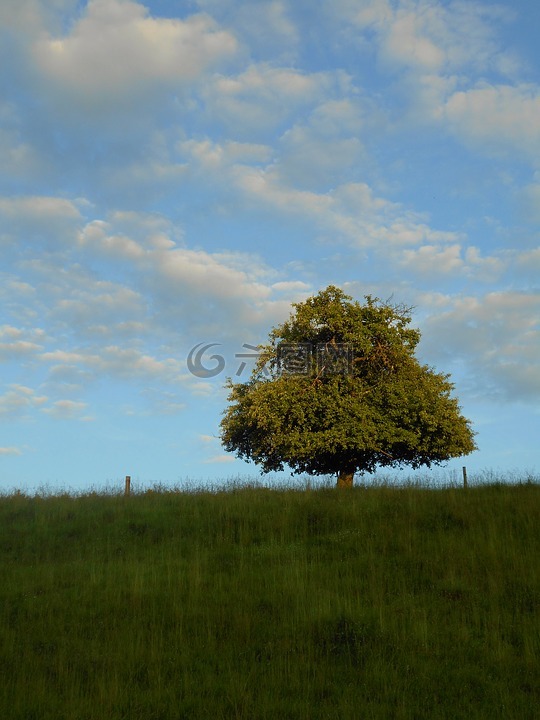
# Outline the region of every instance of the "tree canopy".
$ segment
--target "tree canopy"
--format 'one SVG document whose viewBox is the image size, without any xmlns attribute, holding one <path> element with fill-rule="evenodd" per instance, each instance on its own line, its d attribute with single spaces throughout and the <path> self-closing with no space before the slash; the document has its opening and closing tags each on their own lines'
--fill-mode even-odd
<svg viewBox="0 0 540 720">
<path fill-rule="evenodd" d="M 261 346 L 257 364 L 248 382 L 236 384 L 229 380 L 229 404 L 221 423 L 221 438 L 225 449 L 260 465 L 264 472 L 283 470 L 286 465 L 295 473 L 337 474 L 339 486 L 351 486 L 355 472 L 373 472 L 377 467 L 430 466 L 470 453 L 476 448 L 470 423 L 461 413 L 449 376 L 420 363 L 414 354 L 421 336 L 419 331 L 410 327 L 410 309 L 366 296 L 363 305 L 333 285 L 329 287 L 303 302 L 293 304 L 294 311 L 288 320 L 270 332 L 268 344 Z"/>
</svg>

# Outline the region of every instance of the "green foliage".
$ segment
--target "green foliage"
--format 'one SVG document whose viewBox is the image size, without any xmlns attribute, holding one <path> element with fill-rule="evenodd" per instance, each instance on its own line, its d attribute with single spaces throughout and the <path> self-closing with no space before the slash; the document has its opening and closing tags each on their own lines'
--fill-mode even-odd
<svg viewBox="0 0 540 720">
<path fill-rule="evenodd" d="M 149 493 L 131 496 L 40 497 L 0 497 L 0 668 L 0 717 L 4 720 L 107 720 L 234 719 L 257 720 L 395 719 L 434 718 L 445 719 L 534 720 L 540 703 L 538 672 L 540 657 L 540 486 L 530 485 L 434 490 L 415 488 L 356 488 L 346 495 L 326 489 L 307 491 L 238 488 L 235 492 Z"/>
<path fill-rule="evenodd" d="M 409 327 L 410 315 L 406 308 L 383 303 L 368 296 L 362 306 L 333 285 L 315 296 L 297 305 L 289 320 L 271 331 L 269 344 L 263 347 L 258 364 L 248 382 L 239 384 L 228 383 L 230 404 L 221 423 L 221 438 L 226 449 L 260 465 L 264 471 L 282 470 L 286 464 L 296 473 L 320 474 L 370 472 L 379 466 L 431 466 L 471 452 L 476 448 L 469 422 L 461 413 L 449 377 L 419 363 L 414 354 L 420 338 L 419 332 Z M 307 343 L 329 351 L 345 343 L 350 354 L 347 372 L 332 372 L 332 367 L 317 366 L 313 358 L 306 374 L 283 373 L 280 352 L 283 343 Z"/>
</svg>

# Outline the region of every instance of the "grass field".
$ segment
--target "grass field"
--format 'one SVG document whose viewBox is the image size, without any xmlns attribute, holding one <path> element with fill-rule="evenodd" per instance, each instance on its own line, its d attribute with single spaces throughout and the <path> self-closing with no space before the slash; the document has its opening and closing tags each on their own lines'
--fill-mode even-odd
<svg viewBox="0 0 540 720">
<path fill-rule="evenodd" d="M 238 487 L 219 492 L 140 492 L 127 497 L 111 494 L 0 497 L 1 600 L 0 607 L 0 717 L 5 720 L 166 720 L 208 718 L 303 720 L 480 718 L 537 719 L 540 705 L 540 485 L 530 482 L 462 488 L 380 487 L 337 492 L 328 488 L 305 490 Z"/>
</svg>

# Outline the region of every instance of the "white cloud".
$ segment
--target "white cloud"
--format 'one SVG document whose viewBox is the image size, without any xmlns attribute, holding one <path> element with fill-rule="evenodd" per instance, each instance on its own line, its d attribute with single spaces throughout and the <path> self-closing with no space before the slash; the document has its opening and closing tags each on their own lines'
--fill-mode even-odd
<svg viewBox="0 0 540 720">
<path fill-rule="evenodd" d="M 43 411 L 52 417 L 58 419 L 84 419 L 80 417 L 81 412 L 87 407 L 87 404 L 83 402 L 68 400 L 65 399 L 52 402 L 51 407 L 43 408 Z M 87 416 L 85 420 L 89 419 Z"/>
<path fill-rule="evenodd" d="M 442 48 L 427 35 L 425 25 L 434 24 L 434 7 L 430 11 L 431 19 L 415 13 L 407 13 L 399 12 L 390 27 L 385 40 L 384 51 L 386 57 L 397 63 L 421 68 L 427 71 L 434 71 L 441 67 L 445 59 L 445 55 Z"/>
<path fill-rule="evenodd" d="M 389 247 L 412 246 L 424 244 L 438 245 L 458 242 L 464 239 L 463 234 L 430 228 L 427 215 L 408 210 L 400 205 L 377 195 L 366 182 L 343 182 L 327 190 L 309 186 L 314 177 L 316 186 L 327 168 L 333 163 L 332 153 L 338 147 L 340 151 L 336 165 L 341 167 L 340 176 L 343 180 L 343 153 L 348 154 L 347 163 L 355 158 L 359 145 L 353 141 L 327 140 L 318 146 L 308 129 L 297 127 L 286 134 L 279 153 L 266 165 L 242 163 L 231 163 L 228 147 L 208 140 L 182 143 L 183 150 L 190 153 L 190 162 L 194 175 L 199 173 L 203 182 L 206 173 L 212 172 L 214 181 L 228 193 L 236 192 L 233 197 L 238 206 L 270 209 L 283 218 L 294 217 L 317 229 L 319 237 L 333 237 L 335 241 L 344 241 L 358 248 L 373 248 L 386 252 Z M 302 157 L 302 162 L 294 163 L 295 157 Z M 312 158 L 306 158 L 311 147 Z M 329 159 L 325 166 L 325 153 Z"/>
<path fill-rule="evenodd" d="M 9 28 L 11 32 L 20 32 L 32 36 L 39 36 L 44 27 L 56 27 L 58 13 L 72 10 L 76 4 L 76 0 L 20 0 L 3 0 L 0 4 L 0 27 Z"/>
<path fill-rule="evenodd" d="M 23 385 L 17 384 L 11 384 L 5 394 L 0 396 L 0 417 L 11 417 L 20 415 L 32 409 L 42 407 L 48 400 L 47 396 L 37 395 L 33 389 Z"/>
<path fill-rule="evenodd" d="M 19 197 L 0 197 L 0 212 L 3 217 L 8 220 L 28 221 L 46 223 L 55 220 L 65 221 L 81 219 L 81 214 L 76 204 L 72 201 L 60 197 L 48 196 L 21 196 Z"/>
<path fill-rule="evenodd" d="M 18 456 L 22 455 L 22 450 L 19 448 L 11 446 L 12 447 L 0 447 L 0 456 L 6 456 L 11 455 Z"/>
<path fill-rule="evenodd" d="M 262 44 L 268 52 L 275 54 L 277 42 L 285 47 L 295 47 L 299 40 L 298 30 L 290 18 L 288 12 L 287 4 L 279 0 L 273 0 L 260 4 L 250 2 L 244 4 L 237 27 L 246 34 L 251 43 L 256 46 Z"/>
<path fill-rule="evenodd" d="M 178 163 L 152 156 L 152 150 L 146 147 L 143 158 L 117 166 L 113 166 L 107 169 L 103 176 L 103 183 L 111 193 L 118 197 L 125 204 L 127 198 L 136 206 L 139 202 L 143 203 L 150 198 L 158 198 L 176 185 L 186 181 L 188 167 L 182 163 Z"/>
<path fill-rule="evenodd" d="M 478 281 L 488 282 L 497 278 L 505 270 L 505 264 L 502 259 L 495 257 L 483 257 L 477 247 L 471 246 L 464 249 L 461 244 L 439 245 L 424 244 L 417 248 L 404 250 L 400 259 L 400 264 L 407 268 L 413 275 L 428 277 L 438 277 L 459 274 L 474 278 Z"/>
<path fill-rule="evenodd" d="M 247 51 L 259 58 L 271 57 L 272 59 L 279 58 L 291 62 L 296 56 L 297 47 L 300 41 L 299 31 L 291 18 L 290 3 L 282 0 L 196 0 L 199 7 L 208 12 L 224 26 L 233 29 L 240 42 L 245 46 Z"/>
<path fill-rule="evenodd" d="M 149 384 L 178 385 L 197 393 L 210 391 L 211 386 L 193 378 L 184 366 L 186 353 L 199 337 L 227 341 L 230 355 L 231 343 L 251 342 L 259 326 L 281 318 L 288 306 L 285 287 L 271 286 L 284 275 L 251 254 L 240 252 L 211 252 L 177 246 L 182 234 L 171 222 L 156 214 L 118 211 L 101 220 L 72 224 L 71 213 L 67 212 L 57 232 L 67 240 L 52 256 L 40 246 L 35 247 L 30 258 L 20 263 L 30 282 L 22 283 L 15 276 L 6 275 L 3 285 L 12 313 L 20 322 L 6 323 L 0 332 L 0 356 L 5 359 L 30 357 L 41 362 L 48 372 L 48 386 L 57 401 L 59 393 L 79 393 L 99 377 L 138 382 L 144 377 Z M 257 151 L 235 146 L 231 150 L 232 154 Z M 183 399 L 160 403 L 178 409 Z M 36 330 L 36 325 L 47 327 L 47 335 Z M 15 238 L 24 237 L 23 229 L 19 228 Z M 4 404 L 16 402 L 11 395 Z"/>
<path fill-rule="evenodd" d="M 261 322 L 261 318 L 271 316 L 279 304 L 273 300 L 269 280 L 275 279 L 277 273 L 257 259 L 245 253 L 213 253 L 185 248 L 176 248 L 166 252 L 154 254 L 151 258 L 146 281 L 147 289 L 151 292 L 159 321 L 178 327 L 179 321 L 192 338 L 194 332 L 214 339 L 245 340 L 246 333 Z"/>
<path fill-rule="evenodd" d="M 41 174 L 43 167 L 42 161 L 31 144 L 24 137 L 19 128 L 20 119 L 16 118 L 10 123 L 15 127 L 0 127 L 0 165 L 3 169 L 4 173 L 8 174 L 11 178 L 24 179 Z M 5 120 L 0 105 L 0 123 L 5 124 Z"/>
<path fill-rule="evenodd" d="M 20 262 L 21 269 L 31 283 L 20 283 L 15 276 L 7 276 L 3 296 L 10 311 L 12 324 L 22 329 L 19 337 L 0 336 L 0 354 L 30 352 L 53 346 L 62 338 L 62 342 L 94 342 L 97 335 L 106 341 L 145 336 L 148 326 L 147 299 L 130 286 L 129 269 L 125 267 L 128 278 L 123 282 L 100 279 L 92 270 L 92 266 L 98 259 L 99 253 L 81 255 L 80 250 L 86 251 L 86 247 L 77 243 L 77 231 L 65 236 L 72 241 L 66 244 L 53 257 L 34 246 L 32 259 Z M 102 275 L 114 274 L 114 265 Z M 36 326 L 47 327 L 47 335 Z M 109 257 L 103 250 L 103 257 Z"/>
<path fill-rule="evenodd" d="M 112 211 L 106 220 L 92 220 L 81 228 L 77 239 L 81 248 L 90 252 L 102 254 L 111 258 L 133 262 L 144 259 L 148 253 L 155 251 L 164 251 L 175 247 L 176 243 L 182 239 L 182 234 L 179 230 L 171 221 L 160 215 L 133 211 Z"/>
<path fill-rule="evenodd" d="M 91 332 L 96 328 L 108 327 L 115 333 L 122 324 L 142 322 L 145 318 L 145 310 L 144 301 L 140 294 L 128 287 L 105 281 L 94 281 L 89 288 L 72 288 L 70 296 L 58 299 L 55 305 L 51 310 L 51 316 L 73 327 L 84 327 L 87 332 Z M 136 329 L 141 326 L 136 324 Z"/>
<path fill-rule="evenodd" d="M 158 282 L 167 284 L 170 290 L 177 287 L 180 295 L 188 291 L 196 291 L 196 294 L 206 294 L 210 298 L 225 300 L 239 298 L 257 301 L 269 299 L 270 289 L 264 284 L 256 280 L 257 276 L 267 272 L 263 267 L 256 264 L 246 255 L 232 253 L 228 255 L 184 248 L 177 248 L 164 253 L 157 253 L 154 258 Z"/>
<path fill-rule="evenodd" d="M 505 264 L 500 257 L 484 256 L 478 247 L 468 245 L 465 233 L 437 229 L 430 226 L 429 215 L 415 212 L 378 194 L 365 182 L 345 182 L 325 191 L 309 186 L 311 181 L 317 186 L 317 171 L 309 172 L 310 163 L 292 162 L 295 152 L 311 147 L 313 168 L 318 164 L 325 170 L 324 153 L 331 155 L 332 143 L 330 139 L 330 149 L 321 147 L 328 138 L 321 132 L 322 142 L 318 145 L 307 140 L 312 128 L 296 126 L 283 137 L 282 156 L 276 155 L 272 162 L 262 166 L 240 163 L 231 163 L 225 146 L 208 140 L 183 144 L 184 151 L 191 151 L 191 161 L 194 174 L 196 166 L 209 172 L 230 190 L 234 187 L 244 197 L 243 208 L 247 204 L 259 208 L 270 208 L 282 217 L 289 216 L 301 221 L 308 227 L 315 228 L 319 239 L 334 243 L 344 243 L 359 250 L 370 250 L 385 260 L 389 273 L 405 267 L 416 276 L 455 276 L 459 273 L 483 282 L 492 281 L 505 270 Z M 347 164 L 338 156 L 339 176 L 343 178 Z M 333 132 L 331 122 L 326 126 L 322 123 L 329 135 Z M 294 167 L 294 178 L 289 171 L 289 164 Z"/>
<path fill-rule="evenodd" d="M 441 117 L 455 133 L 465 140 L 483 148 L 495 155 L 519 153 L 537 166 L 540 162 L 540 125 L 537 120 L 540 115 L 540 88 L 535 85 L 500 85 L 494 86 L 487 85 L 452 94 L 440 110 Z"/>
<path fill-rule="evenodd" d="M 469 276 L 473 276 L 477 279 L 486 282 L 492 282 L 500 277 L 507 267 L 507 260 L 502 257 L 491 256 L 483 257 L 479 249 L 474 246 L 469 246 L 465 252 L 465 256 L 466 272 Z"/>
<path fill-rule="evenodd" d="M 259 202 L 285 212 L 290 212 L 319 220 L 323 215 L 330 214 L 333 203 L 330 195 L 297 189 L 280 184 L 278 175 L 272 168 L 265 170 L 244 166 L 235 169 L 235 181 L 240 189 Z"/>
<path fill-rule="evenodd" d="M 522 252 L 517 256 L 516 261 L 518 267 L 526 268 L 526 269 L 535 273 L 540 272 L 540 246 L 529 251 Z"/>
<path fill-rule="evenodd" d="M 88 104 L 116 103 L 120 98 L 144 92 L 148 84 L 176 85 L 194 80 L 215 63 L 234 54 L 237 48 L 236 41 L 230 33 L 220 30 L 208 15 L 193 15 L 184 20 L 151 17 L 144 5 L 126 0 L 89 0 L 85 13 L 64 38 L 45 38 L 35 45 L 35 59 L 43 75 L 76 96 L 79 103 Z"/>
<path fill-rule="evenodd" d="M 442 360 L 447 363 L 462 361 L 467 369 L 468 393 L 478 398 L 537 403 L 540 396 L 540 374 L 538 370 L 538 358 L 540 354 L 540 296 L 534 293 L 503 291 L 495 291 L 479 297 L 466 296 L 446 297 L 446 309 L 440 301 L 436 312 L 423 323 L 422 346 L 430 359 Z"/>
<path fill-rule="evenodd" d="M 397 122 L 411 121 L 415 124 L 429 122 L 440 122 L 460 139 L 476 149 L 498 155 L 518 152 L 537 166 L 540 159 L 540 129 L 536 120 L 540 111 L 540 92 L 537 84 L 520 83 L 518 79 L 523 69 L 518 58 L 505 47 L 501 37 L 501 29 L 513 21 L 515 11 L 500 4 L 455 1 L 447 3 L 435 3 L 430 0 L 401 0 L 391 3 L 386 0 L 375 0 L 359 5 L 349 0 L 337 1 L 337 11 L 354 23 L 361 33 L 374 33 L 375 41 L 371 41 L 385 70 L 401 75 L 400 86 L 404 88 L 402 100 L 408 107 Z"/>
<path fill-rule="evenodd" d="M 181 155 L 188 158 L 207 172 L 244 163 L 253 164 L 266 163 L 271 159 L 273 150 L 268 145 L 230 141 L 221 144 L 208 139 L 201 140 L 192 140 L 181 141 L 177 144 L 177 148 Z"/>
<path fill-rule="evenodd" d="M 104 376 L 127 379 L 141 377 L 175 384 L 190 379 L 180 360 L 171 357 L 159 358 L 135 348 L 107 345 L 96 347 L 94 351 L 82 350 L 66 350 L 60 349 L 48 351 L 41 354 L 40 359 L 57 370 L 63 367 L 68 369 L 74 367 L 85 370 L 94 381 Z"/>
<path fill-rule="evenodd" d="M 394 11 L 390 4 L 389 0 L 367 0 L 360 4 L 355 0 L 337 0 L 334 5 L 333 10 L 340 12 L 343 17 L 351 21 L 357 26 L 363 29 L 370 27 L 380 28 L 390 22 L 394 15 Z"/>
<path fill-rule="evenodd" d="M 273 283 L 271 287 L 274 291 L 286 293 L 290 295 L 294 294 L 306 295 L 311 289 L 310 285 L 302 281 L 280 281 L 282 282 Z"/>
<path fill-rule="evenodd" d="M 335 94 L 341 95 L 350 82 L 349 78 L 343 71 L 311 73 L 285 67 L 273 67 L 267 64 L 251 64 L 244 72 L 236 76 L 217 76 L 202 91 L 207 114 L 220 123 L 224 124 L 233 138 L 258 138 L 273 130 L 304 109 L 317 105 L 326 98 Z"/>
<path fill-rule="evenodd" d="M 423 275 L 439 275 L 450 274 L 463 267 L 463 260 L 461 256 L 461 246 L 457 244 L 442 247 L 426 244 L 414 250 L 404 250 L 402 256 L 401 262 L 415 273 Z"/>
<path fill-rule="evenodd" d="M 276 163 L 280 176 L 288 184 L 306 189 L 328 189 L 338 184 L 344 183 L 348 177 L 352 178 L 358 175 L 358 167 L 368 163 L 366 150 L 360 137 L 364 130 L 364 114 L 360 106 L 351 99 L 325 101 L 315 109 L 305 123 L 296 124 L 283 134 L 279 141 Z"/>
<path fill-rule="evenodd" d="M 499 5 L 488 6 L 477 2 L 465 2 L 435 3 L 428 0 L 401 0 L 391 3 L 386 0 L 369 0 L 360 4 L 347 0 L 337 0 L 336 9 L 363 31 L 375 31 L 378 41 L 379 57 L 388 66 L 420 74 L 451 73 L 466 66 L 481 70 L 496 68 L 500 70 L 515 70 L 516 60 L 497 45 L 496 23 L 511 20 L 511 12 Z"/>
<path fill-rule="evenodd" d="M 43 347 L 39 345 L 28 341 L 20 340 L 7 343 L 0 342 L 0 360 L 13 359 L 21 359 L 34 354 Z"/>
<path fill-rule="evenodd" d="M 78 240 L 81 246 L 89 248 L 91 250 L 99 249 L 100 252 L 111 257 L 115 257 L 128 260 L 135 260 L 144 256 L 144 250 L 140 244 L 123 234 L 111 234 L 111 227 L 109 223 L 99 220 L 95 220 L 85 225 L 79 233 Z"/>
<path fill-rule="evenodd" d="M 302 217 L 308 223 L 317 226 L 319 231 L 333 238 L 343 240 L 357 248 L 372 248 L 383 253 L 405 246 L 436 245 L 451 243 L 461 238 L 456 232 L 434 230 L 426 223 L 424 216 L 406 210 L 399 204 L 376 196 L 372 188 L 365 183 L 346 183 L 329 192 L 323 193 L 297 189 L 282 183 L 278 172 L 274 167 L 264 170 L 247 167 L 236 167 L 234 180 L 247 196 L 261 204 L 272 207 L 282 212 Z"/>
<path fill-rule="evenodd" d="M 13 246 L 19 246 L 22 242 L 24 247 L 30 247 L 32 242 L 42 243 L 49 248 L 53 248 L 71 241 L 73 237 L 73 232 L 82 218 L 78 207 L 74 202 L 63 198 L 50 196 L 18 196 L 13 197 L 0 197 L 0 218 L 1 224 L 0 239 Z"/>
</svg>

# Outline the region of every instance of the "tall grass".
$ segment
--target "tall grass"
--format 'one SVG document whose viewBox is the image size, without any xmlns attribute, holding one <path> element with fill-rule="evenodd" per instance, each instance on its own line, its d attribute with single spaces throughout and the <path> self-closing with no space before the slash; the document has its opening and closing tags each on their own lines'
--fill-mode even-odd
<svg viewBox="0 0 540 720">
<path fill-rule="evenodd" d="M 326 487 L 300 490 L 230 485 L 226 491 L 143 492 L 129 496 L 96 493 L 79 496 L 10 495 L 0 498 L 1 599 L 0 612 L 0 717 L 10 720 L 165 720 L 207 718 L 291 719 L 438 718 L 535 718 L 540 702 L 540 486 L 532 482 L 510 486 L 499 483 L 473 488 L 361 487 L 343 493 Z"/>
</svg>

